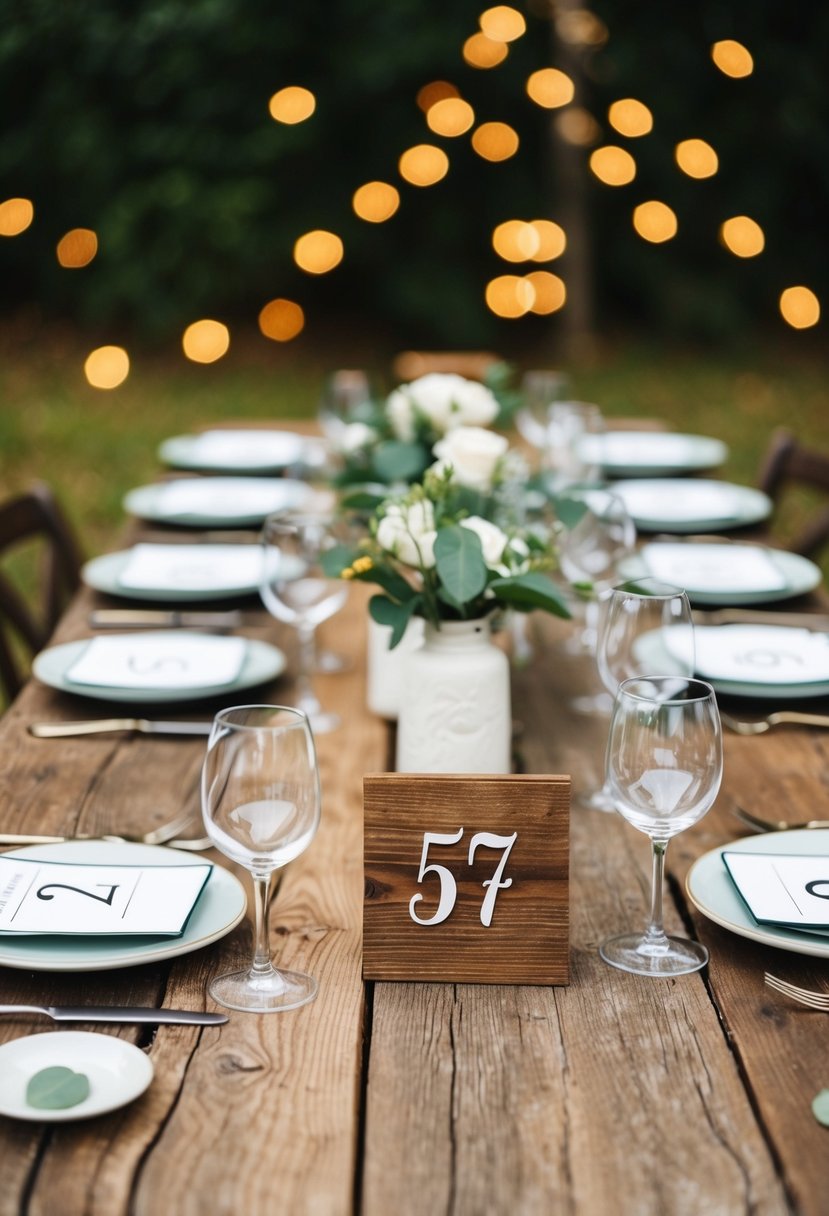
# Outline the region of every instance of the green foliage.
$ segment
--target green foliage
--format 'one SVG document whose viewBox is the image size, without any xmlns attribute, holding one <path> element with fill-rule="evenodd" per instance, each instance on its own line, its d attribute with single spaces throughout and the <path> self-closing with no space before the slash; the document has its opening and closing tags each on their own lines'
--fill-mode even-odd
<svg viewBox="0 0 829 1216">
<path fill-rule="evenodd" d="M 480 539 L 468 529 L 455 525 L 439 529 L 434 547 L 435 562 L 437 573 L 447 600 L 457 608 L 481 595 L 487 585 L 487 568 L 484 561 Z"/>
<path fill-rule="evenodd" d="M 38 1071 L 27 1081 L 26 1098 L 28 1105 L 36 1109 L 55 1110 L 70 1108 L 84 1101 L 90 1094 L 90 1083 L 86 1074 L 75 1072 L 66 1066 L 51 1066 Z"/>
</svg>

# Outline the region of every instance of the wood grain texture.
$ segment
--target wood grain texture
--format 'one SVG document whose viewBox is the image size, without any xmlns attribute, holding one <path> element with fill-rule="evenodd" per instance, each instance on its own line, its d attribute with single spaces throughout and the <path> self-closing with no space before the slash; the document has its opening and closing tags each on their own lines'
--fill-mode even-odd
<svg viewBox="0 0 829 1216">
<path fill-rule="evenodd" d="M 568 983 L 569 974 L 569 780 L 565 777 L 386 774 L 365 776 L 364 785 L 364 854 L 363 973 L 366 978 L 493 983 Z M 454 837 L 464 833 L 454 845 L 429 843 L 427 863 L 441 866 L 455 883 L 455 903 L 442 923 L 419 924 L 410 913 L 410 899 L 418 900 L 414 912 L 422 921 L 435 917 L 442 888 L 438 870 L 418 881 L 427 832 Z M 503 890 L 487 889 L 506 846 L 510 848 L 501 880 L 510 884 Z M 477 834 L 499 836 L 501 843 L 476 845 L 471 865 L 469 859 Z M 495 898 L 489 912 L 484 900 Z"/>
</svg>

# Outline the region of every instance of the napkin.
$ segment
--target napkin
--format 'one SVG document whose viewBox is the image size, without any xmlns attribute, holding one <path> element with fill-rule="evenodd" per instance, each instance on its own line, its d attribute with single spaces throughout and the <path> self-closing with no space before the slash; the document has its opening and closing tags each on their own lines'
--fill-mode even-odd
<svg viewBox="0 0 829 1216">
<path fill-rule="evenodd" d="M 829 855 L 801 855 L 724 851 L 722 856 L 730 877 L 757 923 L 775 924 L 791 928 L 829 930 Z"/>
<path fill-rule="evenodd" d="M 167 689 L 186 690 L 230 684 L 239 676 L 246 653 L 246 641 L 241 638 L 182 633 L 177 632 L 99 637 L 90 641 L 79 657 L 66 672 L 65 679 L 73 684 L 132 689 Z"/>
<path fill-rule="evenodd" d="M 294 496 L 280 480 L 244 478 L 234 479 L 193 479 L 166 483 L 158 487 L 157 507 L 171 517 L 192 514 L 207 514 L 211 516 L 233 518 L 259 515 L 263 517 L 273 511 L 289 506 Z"/>
<path fill-rule="evenodd" d="M 614 486 L 613 492 L 621 497 L 634 520 L 655 518 L 669 522 L 686 523 L 704 519 L 731 519 L 739 512 L 739 497 L 728 483 L 684 480 L 648 484 L 629 482 Z"/>
<path fill-rule="evenodd" d="M 705 678 L 772 685 L 811 684 L 829 680 L 829 634 L 813 632 L 806 629 L 771 625 L 734 625 L 695 627 L 696 663 L 697 674 Z M 673 653 L 675 644 L 669 637 L 668 644 Z"/>
<path fill-rule="evenodd" d="M 680 586 L 689 591 L 712 592 L 762 592 L 783 589 L 786 585 L 786 580 L 767 550 L 754 546 L 730 544 L 701 544 L 657 543 L 644 546 L 641 555 L 651 575 L 666 582 Z"/>
<path fill-rule="evenodd" d="M 134 546 L 118 580 L 121 586 L 134 589 L 155 589 L 162 587 L 191 591 L 219 592 L 244 588 L 255 588 L 259 585 L 262 561 L 261 550 L 257 545 L 170 545 L 145 543 Z"/>
<path fill-rule="evenodd" d="M 305 444 L 304 438 L 294 433 L 282 431 L 213 429 L 195 437 L 193 448 L 197 458 L 214 463 L 221 462 L 231 466 L 260 467 L 265 464 L 284 465 L 299 461 L 303 455 Z"/>
</svg>

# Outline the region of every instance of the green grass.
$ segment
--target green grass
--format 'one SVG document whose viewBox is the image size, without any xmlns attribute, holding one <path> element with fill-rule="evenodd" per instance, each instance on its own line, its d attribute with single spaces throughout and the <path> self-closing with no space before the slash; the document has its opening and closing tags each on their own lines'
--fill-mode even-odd
<svg viewBox="0 0 829 1216">
<path fill-rule="evenodd" d="M 326 374 L 336 366 L 367 366 L 390 388 L 391 350 L 353 349 L 343 337 L 318 350 L 300 342 L 284 349 L 254 338 L 235 343 L 227 357 L 215 365 L 196 367 L 175 353 L 134 355 L 130 378 L 117 390 L 103 393 L 85 384 L 82 359 L 95 342 L 77 337 L 8 331 L 0 340 L 0 480 L 4 496 L 40 477 L 53 485 L 90 555 L 113 547 L 124 518 L 121 503 L 125 491 L 158 475 L 157 447 L 165 437 L 231 419 L 275 420 L 313 416 Z M 611 421 L 618 416 L 661 418 L 674 429 L 720 437 L 729 444 L 731 456 L 719 475 L 753 485 L 764 449 L 775 426 L 788 425 L 806 442 L 829 451 L 829 414 L 825 368 L 814 351 L 810 355 L 765 347 L 737 355 L 671 349 L 639 339 L 635 342 L 616 341 L 569 369 L 577 397 L 597 402 Z M 517 367 L 554 365 L 555 361 L 536 349 L 514 360 Z"/>
</svg>

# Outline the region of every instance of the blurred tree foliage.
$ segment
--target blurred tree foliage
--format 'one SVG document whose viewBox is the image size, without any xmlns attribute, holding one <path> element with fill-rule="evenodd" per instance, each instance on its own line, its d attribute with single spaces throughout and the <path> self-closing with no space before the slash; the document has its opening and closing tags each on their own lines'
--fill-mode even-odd
<svg viewBox="0 0 829 1216">
<path fill-rule="evenodd" d="M 0 67 L 6 100 L 0 126 L 0 197 L 25 196 L 35 201 L 35 222 L 23 235 L 0 241 L 0 307 L 7 312 L 26 305 L 106 334 L 113 341 L 123 331 L 163 340 L 199 315 L 250 321 L 274 295 L 298 299 L 310 316 L 381 318 L 413 344 L 469 345 L 497 341 L 506 327 L 549 325 L 549 321 L 497 322 L 483 304 L 486 280 L 511 269 L 492 252 L 491 229 L 505 218 L 557 217 L 557 184 L 550 172 L 550 132 L 556 116 L 529 102 L 524 85 L 529 72 L 555 61 L 549 16 L 539 0 L 527 14 L 528 31 L 494 70 L 477 71 L 464 63 L 460 47 L 477 26 L 483 0 L 331 0 L 327 3 L 277 4 L 260 0 L 30 0 L 6 6 L 0 29 Z M 584 103 L 600 125 L 599 141 L 625 144 L 638 160 L 636 182 L 616 190 L 590 179 L 588 196 L 599 317 L 688 332 L 720 334 L 773 321 L 780 289 L 794 282 L 825 289 L 829 251 L 820 238 L 829 195 L 827 96 L 822 48 L 829 44 L 829 7 L 713 0 L 666 7 L 649 0 L 597 0 L 593 7 L 610 32 L 605 45 L 583 51 Z M 471 103 L 478 119 L 510 122 L 522 137 L 518 155 L 499 165 L 480 160 L 468 140 L 433 137 L 415 100 L 420 86 L 437 79 L 450 80 Z M 306 276 L 291 260 L 294 239 L 316 226 L 339 232 L 347 249 L 343 264 L 328 276 Z M 420 190 L 399 181 L 399 153 L 419 141 L 440 144 L 451 158 L 447 179 Z M 631 208 L 647 197 L 663 199 L 678 212 L 679 235 L 665 245 L 651 247 L 632 233 Z M 376 178 L 401 187 L 402 208 L 390 222 L 377 225 L 358 220 L 350 205 L 355 187 Z M 721 220 L 742 213 L 755 217 L 767 234 L 766 251 L 749 262 L 728 255 L 716 239 Z M 653 134 L 625 141 L 606 124 L 608 102 L 625 95 L 642 99 L 656 115 Z M 707 181 L 692 181 L 675 169 L 673 146 L 690 135 L 708 139 L 720 156 L 720 173 Z M 268 115 L 268 98 L 286 84 L 304 84 L 318 97 L 315 115 L 297 126 L 278 125 Z M 729 80 L 711 65 L 709 45 L 726 36 L 740 39 L 755 53 L 756 72 L 746 80 Z M 60 269 L 53 249 L 63 233 L 78 225 L 98 232 L 98 258 L 81 271 Z"/>
</svg>

